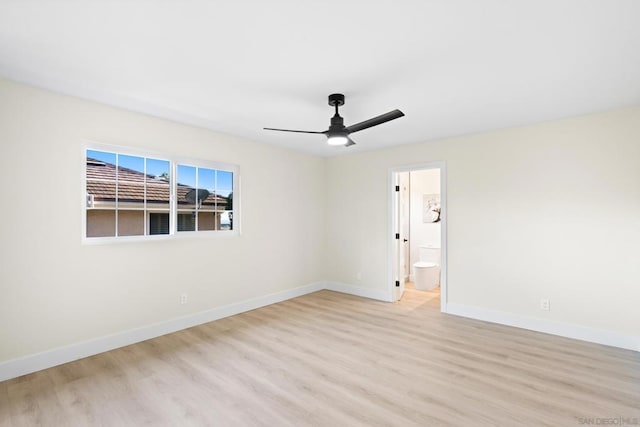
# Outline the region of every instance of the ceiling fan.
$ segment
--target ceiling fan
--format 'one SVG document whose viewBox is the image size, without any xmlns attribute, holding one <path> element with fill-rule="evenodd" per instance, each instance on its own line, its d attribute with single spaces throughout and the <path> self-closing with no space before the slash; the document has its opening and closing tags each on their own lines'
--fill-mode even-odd
<svg viewBox="0 0 640 427">
<path fill-rule="evenodd" d="M 339 146 L 337 145 L 351 146 L 356 144 L 349 136 L 352 133 L 360 131 L 404 116 L 403 112 L 397 109 L 350 126 L 344 126 L 344 120 L 339 114 L 338 108 L 346 103 L 344 94 L 331 94 L 328 98 L 328 102 L 330 106 L 335 107 L 335 114 L 331 119 L 329 128 L 325 131 L 307 131 L 283 129 L 271 128 L 263 128 L 266 130 L 315 134 L 322 134 L 326 135 L 328 144 Z"/>
</svg>

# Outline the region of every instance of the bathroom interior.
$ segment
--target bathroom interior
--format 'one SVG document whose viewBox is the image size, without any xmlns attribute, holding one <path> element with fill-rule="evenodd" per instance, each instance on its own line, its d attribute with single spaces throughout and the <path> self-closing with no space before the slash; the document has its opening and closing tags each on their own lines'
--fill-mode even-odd
<svg viewBox="0 0 640 427">
<path fill-rule="evenodd" d="M 418 298 L 429 302 L 429 304 L 439 308 L 440 304 L 442 219 L 441 215 L 440 174 L 440 168 L 409 171 L 403 182 L 408 182 L 409 191 L 405 192 L 403 197 L 409 197 L 408 204 L 408 221 L 409 229 L 407 246 L 408 254 L 405 270 L 405 293 L 412 298 Z"/>
</svg>

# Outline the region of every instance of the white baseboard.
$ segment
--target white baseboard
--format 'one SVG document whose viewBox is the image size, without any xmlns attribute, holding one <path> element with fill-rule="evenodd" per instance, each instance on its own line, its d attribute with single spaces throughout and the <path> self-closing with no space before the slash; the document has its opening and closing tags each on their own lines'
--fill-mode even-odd
<svg viewBox="0 0 640 427">
<path fill-rule="evenodd" d="M 391 294 L 390 296 L 388 291 L 374 290 L 358 286 L 345 283 L 335 282 L 326 282 L 324 289 L 357 296 L 378 300 L 388 302 L 392 302 Z"/>
<path fill-rule="evenodd" d="M 450 314 L 510 326 L 546 333 L 579 340 L 637 351 L 640 351 L 640 336 L 620 333 L 612 331 L 594 328 L 544 319 L 522 316 L 515 314 L 459 304 L 449 302 L 446 307 L 446 312 Z"/>
<path fill-rule="evenodd" d="M 6 361 L 0 363 L 0 381 L 6 380 L 111 350 L 216 320 L 307 294 L 325 289 L 325 282 L 318 282 L 307 285 L 271 294 L 213 309 L 130 330 L 123 332 L 86 341 Z"/>
</svg>

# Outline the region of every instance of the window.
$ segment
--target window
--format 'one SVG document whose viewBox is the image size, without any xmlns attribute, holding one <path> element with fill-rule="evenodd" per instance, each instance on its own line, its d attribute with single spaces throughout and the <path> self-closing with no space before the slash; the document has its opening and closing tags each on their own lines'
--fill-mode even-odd
<svg viewBox="0 0 640 427">
<path fill-rule="evenodd" d="M 238 168 L 234 166 L 204 162 L 177 162 L 167 159 L 88 149 L 86 153 L 85 192 L 85 238 L 166 235 L 183 234 L 203 232 L 221 232 L 234 230 L 233 219 L 234 215 L 233 196 Z"/>
<path fill-rule="evenodd" d="M 188 165 L 177 164 L 177 231 L 194 231 L 233 230 L 233 172 L 229 171 Z"/>
</svg>

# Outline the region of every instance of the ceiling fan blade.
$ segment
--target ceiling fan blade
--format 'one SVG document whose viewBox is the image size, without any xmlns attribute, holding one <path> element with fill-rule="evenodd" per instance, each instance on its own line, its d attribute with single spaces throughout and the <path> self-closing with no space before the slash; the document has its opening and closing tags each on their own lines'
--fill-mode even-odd
<svg viewBox="0 0 640 427">
<path fill-rule="evenodd" d="M 350 133 L 352 133 L 360 131 L 404 116 L 404 113 L 397 109 L 378 116 L 364 121 L 347 127 L 346 130 Z"/>
<path fill-rule="evenodd" d="M 348 142 L 343 146 L 348 147 L 353 145 L 357 145 L 356 144 L 351 138 L 347 137 L 348 138 Z"/>
<path fill-rule="evenodd" d="M 287 129 L 269 128 L 262 128 L 265 130 L 281 131 L 286 132 L 304 133 L 315 134 L 324 134 L 325 132 L 312 131 L 292 130 Z"/>
</svg>

